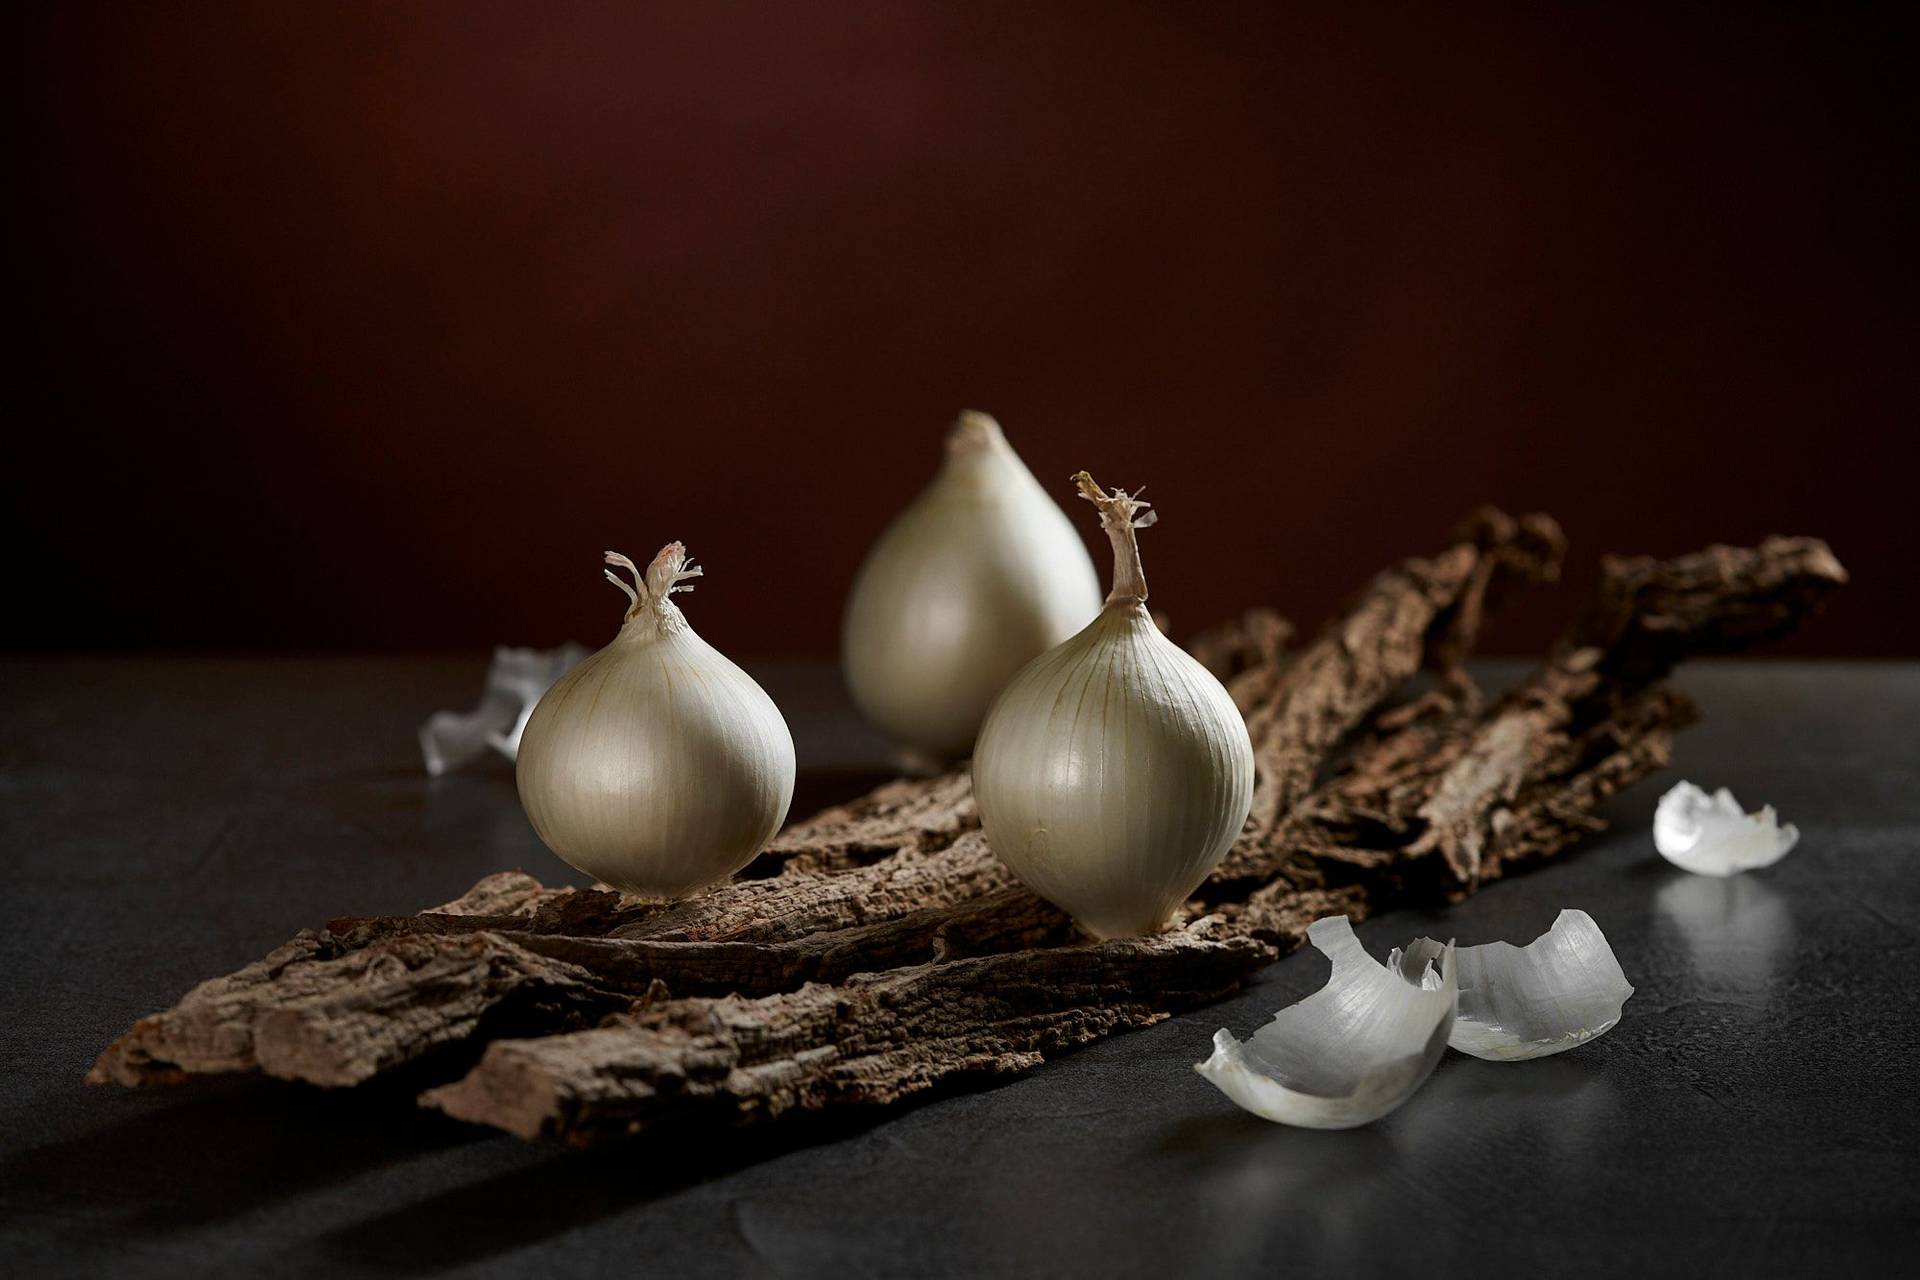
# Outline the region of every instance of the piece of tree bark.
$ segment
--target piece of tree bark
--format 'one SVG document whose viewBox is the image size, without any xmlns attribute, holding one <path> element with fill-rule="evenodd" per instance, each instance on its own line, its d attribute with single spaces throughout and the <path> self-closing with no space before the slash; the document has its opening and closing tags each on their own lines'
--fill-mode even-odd
<svg viewBox="0 0 1920 1280">
<path fill-rule="evenodd" d="M 786 829 L 747 878 L 685 904 L 646 902 L 603 890 L 550 890 L 515 872 L 487 878 L 459 900 L 418 916 L 336 920 L 138 1024 L 104 1053 L 89 1079 L 146 1084 L 239 1069 L 338 1086 L 424 1063 L 479 1064 L 426 1100 L 462 1117 L 584 1144 L 667 1119 L 757 1121 L 800 1107 L 889 1102 L 972 1075 L 1023 1069 L 1047 1054 L 1221 995 L 1272 954 L 1297 946 L 1312 918 L 1340 910 L 1359 917 L 1409 897 L 1462 893 L 1506 867 L 1549 855 L 1594 827 L 1598 802 L 1661 763 L 1689 704 L 1653 683 L 1680 658 L 1781 634 L 1845 577 L 1820 543 L 1777 539 L 1749 552 L 1720 548 L 1672 562 L 1610 561 L 1601 594 L 1540 672 L 1489 710 L 1455 668 L 1508 586 L 1555 573 L 1562 543 L 1550 520 L 1479 513 L 1441 555 L 1389 569 L 1296 657 L 1284 656 L 1285 623 L 1257 612 L 1210 643 L 1256 741 L 1261 803 L 1236 849 L 1189 906 L 1196 923 L 1149 940 L 1084 943 L 1061 913 L 1017 885 L 984 843 L 964 772 L 895 783 Z M 1440 687 L 1405 707 L 1382 703 L 1421 664 L 1442 670 Z M 1337 746 L 1361 730 L 1340 765 L 1315 784 Z"/>
<path fill-rule="evenodd" d="M 1484 508 L 1457 530 L 1454 544 L 1431 560 L 1408 559 L 1379 575 L 1320 635 L 1270 678 L 1265 696 L 1250 698 L 1245 688 L 1260 679 L 1254 671 L 1235 678 L 1255 753 L 1256 781 L 1251 814 L 1235 852 L 1268 842 L 1282 815 L 1306 792 L 1330 752 L 1365 716 L 1432 656 L 1451 669 L 1484 627 L 1483 611 L 1515 581 L 1547 580 L 1557 575 L 1565 539 L 1551 519 L 1536 514 L 1518 521 Z"/>
<path fill-rule="evenodd" d="M 557 1032 L 592 1024 L 650 995 L 757 995 L 792 991 L 810 983 L 840 983 L 864 972 L 1061 944 L 1074 939 L 1074 928 L 1063 912 L 1017 887 L 946 908 L 930 908 L 860 926 L 772 943 L 663 941 L 489 930 L 460 934 L 415 934 L 282 974 L 275 1003 L 262 1009 L 254 1028 L 255 1063 L 268 1074 L 324 1085 L 350 1085 L 417 1060 L 434 1049 L 471 1040 L 484 1025 L 496 1035 Z"/>
<path fill-rule="evenodd" d="M 890 782 L 847 804 L 828 808 L 811 818 L 791 824 L 775 836 L 761 860 L 776 859 L 784 866 L 802 870 L 838 869 L 869 864 L 909 848 L 930 852 L 945 847 L 978 824 L 971 805 L 971 775 L 964 770 L 929 778 Z"/>
<path fill-rule="evenodd" d="M 1303 848 L 1362 867 L 1439 855 L 1445 893 L 1459 897 L 1498 868 L 1482 857 L 1486 841 L 1509 821 L 1521 789 L 1562 778 L 1593 742 L 1608 738 L 1637 743 L 1648 757 L 1694 714 L 1683 698 L 1666 693 L 1662 703 L 1645 701 L 1649 688 L 1686 657 L 1730 652 L 1783 635 L 1846 582 L 1845 572 L 1818 540 L 1775 538 L 1752 550 L 1720 547 L 1667 562 L 1606 558 L 1596 596 L 1544 665 L 1485 713 L 1477 715 L 1471 690 L 1455 687 L 1389 714 L 1380 730 L 1329 783 L 1291 812 L 1270 841 L 1246 841 L 1221 865 L 1201 897 L 1228 902 L 1267 878 Z"/>
<path fill-rule="evenodd" d="M 261 1069 L 255 1050 L 257 1025 L 273 1011 L 291 1007 L 309 993 L 332 990 L 339 980 L 330 972 L 316 983 L 313 972 L 340 953 L 328 931 L 305 930 L 269 955 L 229 975 L 212 979 L 190 990 L 174 1008 L 139 1021 L 103 1054 L 87 1077 L 90 1083 L 113 1082 L 128 1085 L 173 1083 L 195 1076 Z M 486 876 L 458 899 L 409 920 L 481 919 L 497 925 L 518 922 L 545 904 L 570 896 L 567 890 L 546 888 L 526 874 L 514 872 Z"/>
<path fill-rule="evenodd" d="M 861 975 L 839 985 L 811 984 L 794 993 L 753 999 L 736 996 L 666 1001 L 591 1031 L 493 1043 L 477 1068 L 455 1083 L 428 1092 L 422 1101 L 459 1118 L 494 1125 L 524 1137 L 556 1137 L 578 1147 L 635 1132 L 661 1118 L 732 1125 L 774 1118 L 795 1108 L 887 1105 L 961 1076 L 988 1077 L 1030 1070 L 1049 1055 L 1107 1034 L 1160 1021 L 1173 1011 L 1221 998 L 1272 957 L 1271 949 L 1246 937 L 1211 938 L 1206 923 L 1146 938 L 1057 946 Z"/>
</svg>

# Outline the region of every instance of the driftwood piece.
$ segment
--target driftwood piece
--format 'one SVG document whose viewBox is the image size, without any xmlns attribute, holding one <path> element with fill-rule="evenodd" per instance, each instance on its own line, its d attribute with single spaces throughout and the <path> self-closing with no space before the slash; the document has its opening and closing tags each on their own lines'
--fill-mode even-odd
<svg viewBox="0 0 1920 1280">
<path fill-rule="evenodd" d="M 1661 763 L 1692 706 L 1657 683 L 1678 660 L 1783 635 L 1845 578 L 1821 543 L 1777 538 L 1750 550 L 1718 548 L 1672 561 L 1608 560 L 1600 593 L 1539 671 L 1489 709 L 1457 668 L 1507 589 L 1556 574 L 1564 544 L 1551 520 L 1480 512 L 1434 557 L 1405 561 L 1379 576 L 1317 637 L 1289 658 L 1285 622 L 1257 609 L 1197 646 L 1246 714 L 1259 768 L 1255 811 L 1237 847 L 1190 904 L 1189 922 L 1154 938 L 1087 943 L 1061 913 L 1020 887 L 985 845 L 965 772 L 894 783 L 785 829 L 746 878 L 689 903 L 659 904 L 600 890 L 552 890 L 517 872 L 487 877 L 459 900 L 416 916 L 342 919 L 301 935 L 260 962 L 194 989 L 175 1008 L 143 1020 L 104 1052 L 88 1079 L 140 1085 L 245 1070 L 326 1085 L 352 1085 L 403 1067 L 442 1080 L 422 1101 L 465 1119 L 584 1145 L 658 1124 L 762 1121 L 796 1109 L 891 1103 L 953 1082 L 1023 1070 L 1058 1051 L 1226 994 L 1253 969 L 1299 944 L 1312 918 L 1338 911 L 1359 917 L 1406 898 L 1464 894 L 1505 868 L 1549 855 L 1596 827 L 1599 802 Z M 1408 704 L 1387 699 L 1424 664 L 1440 672 L 1439 687 Z"/>
</svg>

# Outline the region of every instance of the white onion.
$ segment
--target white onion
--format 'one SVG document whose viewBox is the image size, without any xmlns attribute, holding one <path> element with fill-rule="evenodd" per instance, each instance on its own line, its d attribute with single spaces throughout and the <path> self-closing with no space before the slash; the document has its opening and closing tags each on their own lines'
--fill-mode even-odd
<svg viewBox="0 0 1920 1280">
<path fill-rule="evenodd" d="M 1116 553 L 1115 585 L 1100 613 L 1083 631 L 1024 667 L 996 701 L 980 733 L 973 768 L 975 794 L 987 839 L 997 855 L 1034 891 L 1064 909 L 1092 933 L 1105 938 L 1158 930 L 1222 858 L 1248 817 L 1253 785 L 1253 751 L 1243 718 L 1219 680 L 1159 632 L 1145 608 L 1147 592 L 1134 531 L 1152 521 L 1137 514 L 1148 505 L 1120 490 L 1109 497 L 1084 471 L 1076 478 L 1082 494 L 1097 506 Z"/>
<path fill-rule="evenodd" d="M 963 412 L 948 438 L 946 462 L 929 486 L 903 511 L 872 548 L 857 576 L 843 620 L 843 665 L 849 688 L 862 715 L 893 738 L 930 755 L 951 760 L 968 754 L 991 702 L 1020 667 L 1081 628 L 1099 610 L 1100 592 L 1092 562 L 1072 525 L 1008 445 L 997 423 L 984 413 Z"/>
<path fill-rule="evenodd" d="M 532 825 L 549 848 L 570 864 L 616 889 L 656 896 L 681 896 L 719 882 L 749 862 L 785 820 L 797 772 L 792 737 L 776 705 L 750 677 L 697 635 L 669 597 L 702 571 L 690 565 L 681 543 L 664 547 L 642 576 L 630 560 L 609 551 L 606 561 L 634 572 L 635 587 L 606 573 L 634 602 L 615 641 L 560 678 L 540 701 L 524 730 L 517 765 L 519 793 Z"/>
<path fill-rule="evenodd" d="M 1779 825 L 1771 805 L 1748 815 L 1728 789 L 1722 788 L 1712 795 L 1684 780 L 1668 791 L 1657 805 L 1653 826 L 1656 849 L 1670 862 L 1698 875 L 1724 876 L 1769 866 L 1783 858 L 1796 845 L 1799 833 L 1793 824 Z"/>
<path fill-rule="evenodd" d="M 1454 1015 L 1457 989 L 1451 948 L 1441 948 L 1432 963 L 1403 970 L 1398 953 L 1386 967 L 1367 954 L 1345 916 L 1318 919 L 1308 930 L 1309 941 L 1332 961 L 1332 973 L 1322 990 L 1284 1009 L 1244 1043 L 1223 1028 L 1216 1033 L 1213 1054 L 1194 1068 L 1238 1105 L 1271 1121 L 1310 1128 L 1345 1129 L 1372 1122 L 1399 1107 L 1428 1079 L 1446 1049 Z"/>
</svg>

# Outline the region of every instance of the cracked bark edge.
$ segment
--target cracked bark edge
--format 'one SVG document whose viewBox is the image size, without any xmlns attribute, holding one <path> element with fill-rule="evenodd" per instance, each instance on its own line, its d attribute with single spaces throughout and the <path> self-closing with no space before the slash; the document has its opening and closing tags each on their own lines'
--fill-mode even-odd
<svg viewBox="0 0 1920 1280">
<path fill-rule="evenodd" d="M 1273 957 L 1270 947 L 1245 936 L 1211 937 L 1206 923 L 1144 939 L 1072 945 L 916 966 L 756 999 L 735 996 L 674 1001 L 574 1034 L 493 1042 L 468 1076 L 422 1095 L 422 1103 L 461 1119 L 497 1126 L 526 1138 L 556 1138 L 578 1147 L 629 1135 L 668 1117 L 684 1123 L 752 1124 L 798 1109 L 889 1105 L 968 1078 L 1024 1073 L 1049 1056 L 1114 1032 L 1160 1021 L 1174 1011 L 1220 999 Z"/>
<path fill-rule="evenodd" d="M 260 983 L 191 996 L 154 1026 L 138 1025 L 119 1053 L 104 1054 L 90 1081 L 130 1084 L 163 1083 L 177 1079 L 187 1057 L 191 1074 L 257 1070 L 274 1077 L 325 1086 L 352 1086 L 468 1039 L 568 1031 L 665 995 L 769 994 L 849 979 L 860 973 L 976 955 L 1053 946 L 1074 939 L 1077 930 L 1063 912 L 1017 886 L 946 908 L 929 908 L 863 925 L 771 943 L 638 940 L 557 934 L 512 927 L 393 935 L 341 956 L 317 947 L 287 948 L 241 974 L 270 984 L 271 999 L 261 999 Z"/>
</svg>

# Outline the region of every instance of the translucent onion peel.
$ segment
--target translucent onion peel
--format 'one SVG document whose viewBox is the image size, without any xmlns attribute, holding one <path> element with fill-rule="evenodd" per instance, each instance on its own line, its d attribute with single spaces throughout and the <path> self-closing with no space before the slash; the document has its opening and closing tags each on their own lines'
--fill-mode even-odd
<svg viewBox="0 0 1920 1280">
<path fill-rule="evenodd" d="M 1426 1081 L 1446 1049 L 1458 992 L 1452 947 L 1436 948 L 1431 961 L 1416 966 L 1397 955 L 1394 967 L 1383 966 L 1366 953 L 1345 916 L 1318 919 L 1308 930 L 1309 941 L 1332 961 L 1332 972 L 1324 989 L 1278 1012 L 1271 1022 L 1243 1043 L 1223 1028 L 1215 1034 L 1213 1055 L 1194 1068 L 1236 1104 L 1268 1120 L 1303 1127 L 1340 1130 L 1365 1125 L 1395 1110 Z"/>
<path fill-rule="evenodd" d="M 419 739 L 426 770 L 436 776 L 464 767 L 492 748 L 511 761 L 516 757 L 521 734 L 537 702 L 552 684 L 589 655 L 585 647 L 570 643 L 555 649 L 500 647 L 494 651 L 478 706 L 472 712 L 438 711 L 420 727 Z"/>
<path fill-rule="evenodd" d="M 1454 956 L 1460 999 L 1448 1043 L 1456 1050 L 1492 1061 L 1518 1061 L 1560 1053 L 1605 1033 L 1619 1021 L 1624 1003 L 1634 993 L 1597 923 L 1583 910 L 1562 910 L 1549 931 L 1522 948 L 1503 941 L 1457 949 Z M 1440 944 L 1423 937 L 1409 947 L 1402 965 L 1415 968 L 1441 952 Z"/>
<path fill-rule="evenodd" d="M 1656 809 L 1653 826 L 1656 849 L 1670 862 L 1692 873 L 1721 877 L 1770 865 L 1784 857 L 1795 845 L 1800 834 L 1792 824 L 1781 826 L 1771 805 L 1753 814 L 1745 813 L 1731 792 L 1723 787 L 1711 796 L 1690 782 L 1681 781 L 1662 797 Z"/>
</svg>

